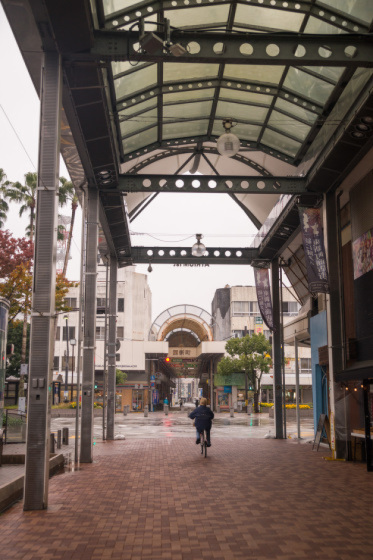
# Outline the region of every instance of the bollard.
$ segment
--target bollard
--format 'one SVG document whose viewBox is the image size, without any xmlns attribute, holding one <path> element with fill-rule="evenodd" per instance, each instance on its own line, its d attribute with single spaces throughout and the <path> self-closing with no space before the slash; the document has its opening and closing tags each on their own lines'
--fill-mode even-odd
<svg viewBox="0 0 373 560">
<path fill-rule="evenodd" d="M 52 433 L 50 433 L 50 453 L 55 453 L 55 435 L 52 431 Z"/>
<path fill-rule="evenodd" d="M 57 432 L 57 449 L 61 449 L 62 436 L 62 432 L 63 431 L 59 430 Z"/>
<path fill-rule="evenodd" d="M 65 427 L 62 430 L 62 442 L 64 445 L 68 445 L 69 441 L 69 428 Z"/>
<path fill-rule="evenodd" d="M 148 406 L 145 406 L 144 409 L 144 417 L 148 417 Z"/>
<path fill-rule="evenodd" d="M 220 405 L 217 405 L 216 410 L 217 413 L 220 413 Z"/>
<path fill-rule="evenodd" d="M 164 405 L 164 412 L 167 417 L 168 415 L 169 407 L 168 405 Z"/>
<path fill-rule="evenodd" d="M 234 409 L 232 408 L 230 408 L 230 417 L 234 417 Z"/>
<path fill-rule="evenodd" d="M 123 408 L 123 415 L 126 416 L 127 416 L 127 406 L 126 404 Z"/>
</svg>

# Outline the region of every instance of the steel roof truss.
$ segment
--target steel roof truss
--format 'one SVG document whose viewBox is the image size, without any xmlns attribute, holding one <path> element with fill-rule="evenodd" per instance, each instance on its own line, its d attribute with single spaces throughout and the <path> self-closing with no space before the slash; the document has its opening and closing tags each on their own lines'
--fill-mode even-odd
<svg viewBox="0 0 373 560">
<path fill-rule="evenodd" d="M 318 34 L 305 34 L 300 36 L 296 33 L 266 34 L 239 34 L 231 32 L 219 33 L 174 31 L 172 36 L 174 43 L 180 43 L 185 49 L 185 53 L 176 57 L 167 52 L 150 54 L 138 51 L 136 46 L 139 40 L 138 32 L 115 31 L 95 31 L 93 48 L 88 52 L 66 54 L 65 57 L 80 60 L 90 59 L 107 60 L 136 60 L 156 62 L 192 63 L 216 63 L 293 66 L 332 66 L 373 67 L 373 38 L 365 34 L 342 34 L 338 35 Z"/>
<path fill-rule="evenodd" d="M 119 176 L 119 182 L 118 189 L 111 191 L 118 193 L 118 190 L 126 193 L 143 192 L 147 193 L 154 192 L 172 192 L 215 193 L 268 194 L 303 194 L 307 192 L 307 183 L 306 178 L 294 177 L 279 177 L 249 176 L 239 177 L 235 176 L 199 175 L 163 175 L 159 174 L 153 175 L 123 174 Z"/>
</svg>

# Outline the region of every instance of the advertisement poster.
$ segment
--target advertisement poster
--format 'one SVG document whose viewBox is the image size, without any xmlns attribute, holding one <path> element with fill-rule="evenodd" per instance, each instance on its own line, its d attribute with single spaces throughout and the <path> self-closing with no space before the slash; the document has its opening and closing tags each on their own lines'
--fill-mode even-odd
<svg viewBox="0 0 373 560">
<path fill-rule="evenodd" d="M 262 317 L 256 316 L 258 317 L 255 317 L 254 333 L 257 334 L 264 334 L 263 330 L 263 321 Z"/>
<path fill-rule="evenodd" d="M 329 293 L 329 283 L 326 259 L 323 235 L 321 212 L 320 208 L 315 208 L 299 207 L 299 212 L 307 271 L 309 292 L 314 293 Z"/>
<path fill-rule="evenodd" d="M 354 280 L 360 277 L 364 274 L 372 270 L 373 266 L 373 230 L 371 229 L 365 233 L 359 238 L 352 243 L 353 260 L 354 276 Z"/>
<path fill-rule="evenodd" d="M 273 312 L 269 279 L 269 270 L 264 268 L 255 268 L 254 266 L 254 271 L 256 288 L 258 303 L 260 312 L 264 322 L 271 331 L 275 330 L 274 329 L 273 322 Z"/>
</svg>

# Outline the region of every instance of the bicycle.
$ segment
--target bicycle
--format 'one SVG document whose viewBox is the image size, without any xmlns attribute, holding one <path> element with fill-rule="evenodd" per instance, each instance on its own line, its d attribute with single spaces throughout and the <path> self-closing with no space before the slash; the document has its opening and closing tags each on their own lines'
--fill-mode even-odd
<svg viewBox="0 0 373 560">
<path fill-rule="evenodd" d="M 202 456 L 204 453 L 205 459 L 207 456 L 207 443 L 206 432 L 204 431 L 199 434 L 200 439 L 201 451 Z"/>
</svg>

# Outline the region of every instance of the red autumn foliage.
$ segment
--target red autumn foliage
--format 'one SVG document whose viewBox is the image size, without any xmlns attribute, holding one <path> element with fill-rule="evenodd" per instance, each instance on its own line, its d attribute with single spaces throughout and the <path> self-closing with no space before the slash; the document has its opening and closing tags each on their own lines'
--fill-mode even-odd
<svg viewBox="0 0 373 560">
<path fill-rule="evenodd" d="M 0 278 L 5 278 L 14 272 L 14 271 L 20 264 L 31 266 L 33 255 L 33 243 L 25 238 L 14 238 L 8 230 L 0 230 Z"/>
</svg>

